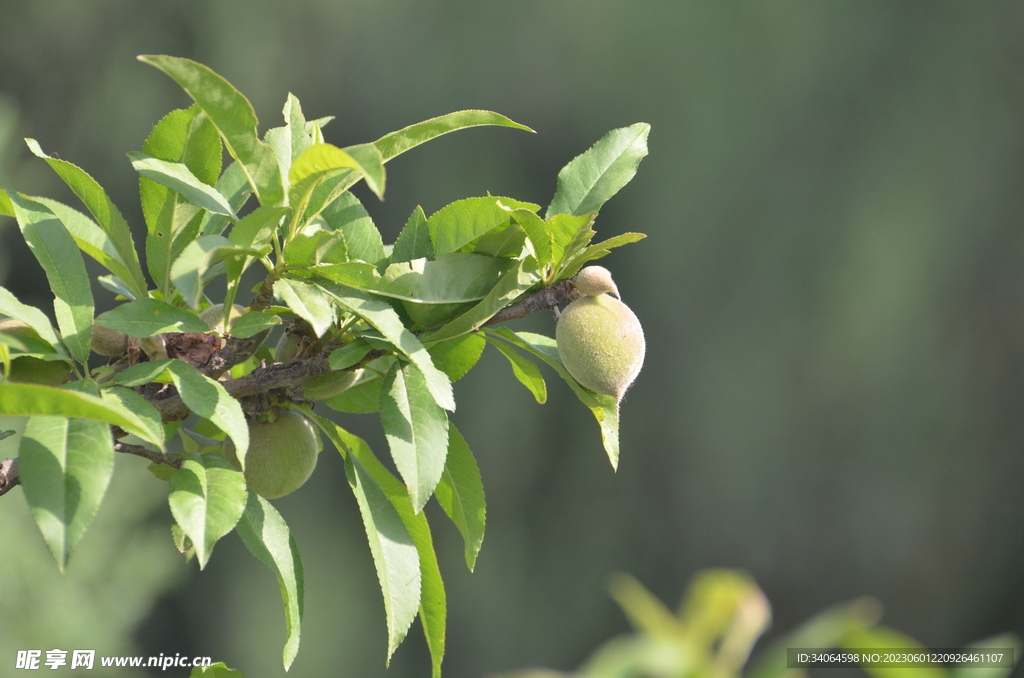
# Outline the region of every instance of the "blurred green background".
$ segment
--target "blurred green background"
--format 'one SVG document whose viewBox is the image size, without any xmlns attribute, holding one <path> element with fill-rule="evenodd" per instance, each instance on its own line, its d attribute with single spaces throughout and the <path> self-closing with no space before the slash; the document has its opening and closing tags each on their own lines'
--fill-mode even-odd
<svg viewBox="0 0 1024 678">
<path fill-rule="evenodd" d="M 464 108 L 493 109 L 537 130 L 537 135 L 488 127 L 445 137 L 390 163 L 386 202 L 357 191 L 390 243 L 416 204 L 429 213 L 458 198 L 490 193 L 548 204 L 559 168 L 611 128 L 651 122 L 650 153 L 633 182 L 606 206 L 596 224 L 601 237 L 638 229 L 651 237 L 603 260 L 645 327 L 649 344 L 646 368 L 624 401 L 621 470 L 612 474 L 590 415 L 551 373 L 549 404 L 537 406 L 494 352 L 456 387 L 455 421 L 478 457 L 488 498 L 488 531 L 475 573 L 465 571 L 459 534 L 429 505 L 449 597 L 447 676 L 468 678 L 526 666 L 575 667 L 600 643 L 628 626 L 606 591 L 612 572 L 632 572 L 661 599 L 675 601 L 698 568 L 723 565 L 751 572 L 774 606 L 773 637 L 830 604 L 870 593 L 886 605 L 885 622 L 934 647 L 958 646 L 1005 630 L 1024 633 L 1024 223 L 1024 4 L 1003 2 L 613 1 L 239 0 L 152 2 L 120 0 L 0 0 L 0 173 L 0 181 L 26 193 L 74 200 L 43 162 L 28 156 L 22 136 L 93 174 L 141 234 L 137 178 L 126 159 L 165 112 L 190 102 L 166 76 L 134 60 L 139 53 L 192 57 L 220 72 L 252 100 L 264 129 L 278 124 L 285 95 L 294 91 L 309 118 L 337 115 L 324 134 L 335 145 L 362 143 L 419 120 Z M 284 625 L 276 582 L 232 535 L 220 543 L 206 572 L 176 559 L 162 486 L 136 458 L 119 460 L 116 486 L 61 582 L 17 490 L 0 500 L 0 566 L 7 593 L 0 598 L 0 663 L 12 668 L 16 649 L 95 648 L 99 654 L 204 654 L 244 670 L 247 678 L 280 675 Z M 368 546 L 337 454 L 326 453 L 308 486 L 275 504 L 291 525 L 304 559 L 307 593 L 302 646 L 290 676 L 423 676 L 430 664 L 418 625 L 385 671 L 385 617 Z M 52 309 L 45 279 L 10 219 L 0 224 L 0 282 L 25 302 Z M 387 448 L 372 414 L 345 422 L 383 454 Z M 546 315 L 518 325 L 553 334 Z M 114 303 L 97 285 L 97 313 Z M 0 443 L 0 457 L 14 456 L 10 440 Z"/>
</svg>

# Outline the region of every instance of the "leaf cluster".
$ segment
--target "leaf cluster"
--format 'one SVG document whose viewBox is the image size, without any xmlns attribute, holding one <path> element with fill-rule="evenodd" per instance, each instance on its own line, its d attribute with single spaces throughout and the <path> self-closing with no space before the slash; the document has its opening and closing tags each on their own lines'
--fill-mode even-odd
<svg viewBox="0 0 1024 678">
<path fill-rule="evenodd" d="M 52 286 L 56 324 L 0 287 L 0 313 L 19 322 L 22 332 L 0 332 L 0 415 L 29 416 L 19 450 L 20 481 L 36 522 L 62 571 L 95 513 L 110 481 L 115 450 L 171 461 L 150 468 L 168 483 L 175 544 L 205 567 L 218 540 L 233 531 L 278 577 L 287 615 L 286 669 L 298 652 L 304 581 L 298 549 L 282 516 L 268 501 L 247 489 L 243 474 L 220 455 L 220 442 L 229 436 L 242 470 L 249 443 L 248 421 L 285 406 L 300 411 L 344 457 L 347 481 L 358 502 L 384 597 L 390 656 L 419 616 L 438 676 L 444 649 L 446 608 L 444 589 L 423 507 L 433 495 L 464 537 L 466 565 L 472 570 L 483 539 L 486 507 L 480 473 L 469 446 L 449 418 L 456 405 L 452 384 L 473 367 L 488 343 L 508 359 L 515 376 L 543 404 L 548 392 L 537 363 L 549 365 L 594 413 L 613 467 L 618 461 L 618 408 L 613 398 L 589 392 L 564 371 L 552 338 L 493 326 L 495 318 L 536 295 L 555 290 L 588 262 L 645 236 L 629 232 L 594 244 L 594 221 L 600 206 L 630 180 L 647 151 L 648 124 L 614 130 L 559 172 L 555 197 L 543 217 L 537 204 L 491 195 L 461 199 L 429 215 L 417 206 L 394 243 L 386 245 L 367 211 L 349 189 L 362 180 L 377 197 L 384 197 L 387 161 L 439 135 L 482 124 L 530 130 L 490 111 L 460 111 L 406 127 L 368 143 L 341 148 L 325 142 L 322 130 L 332 118 L 306 119 L 297 98 L 289 94 L 283 109 L 284 124 L 260 134 L 251 103 L 224 78 L 199 63 L 168 56 L 139 57 L 171 77 L 195 102 L 162 118 L 130 161 L 137 173 L 146 232 L 142 258 L 127 222 L 100 185 L 76 165 L 46 153 L 32 138 L 27 146 L 62 178 L 84 205 L 86 212 L 53 200 L 0 189 L 0 213 L 13 216 Z M 347 388 L 322 402 L 341 413 L 379 413 L 396 477 L 360 439 L 312 409 L 302 384 L 341 369 L 355 373 Z M 68 381 L 47 384 L 15 379 L 15 366 L 28 359 L 67 366 Z M 122 303 L 97 316 L 82 253 L 107 269 L 97 282 Z M 89 369 L 95 333 L 123 335 L 125 350 L 97 369 Z M 251 291 L 243 288 L 243 274 L 261 268 L 264 281 Z M 285 332 L 276 355 L 263 342 L 277 325 Z M 211 324 L 201 313 L 220 303 L 224 317 Z M 250 299 L 240 318 L 228 316 L 234 303 Z M 166 455 L 174 437 L 181 441 L 183 455 Z"/>
</svg>

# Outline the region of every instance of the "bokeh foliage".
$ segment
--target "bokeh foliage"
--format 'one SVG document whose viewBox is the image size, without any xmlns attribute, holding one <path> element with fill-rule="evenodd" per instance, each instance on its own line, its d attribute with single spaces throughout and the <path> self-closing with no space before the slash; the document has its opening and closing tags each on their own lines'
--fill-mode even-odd
<svg viewBox="0 0 1024 678">
<path fill-rule="evenodd" d="M 348 137 L 327 140 L 344 146 L 446 111 L 475 107 L 500 111 L 538 131 L 537 136 L 456 136 L 390 167 L 389 184 L 405 190 L 370 210 L 393 239 L 416 203 L 429 213 L 456 198 L 488 190 L 546 204 L 555 170 L 608 129 L 644 119 L 655 129 L 643 177 L 609 204 L 601 220 L 616 232 L 644 230 L 650 239 L 605 261 L 649 335 L 648 368 L 624 401 L 623 448 L 636 450 L 615 476 L 592 451 L 598 435 L 565 389 L 542 408 L 511 379 L 497 356 L 461 383 L 459 429 L 469 438 L 489 440 L 479 463 L 489 495 L 489 536 L 473 574 L 449 578 L 449 672 L 469 676 L 530 665 L 571 668 L 624 623 L 601 591 L 612 570 L 632 571 L 662 599 L 676 599 L 686 575 L 708 565 L 741 566 L 752 573 L 774 603 L 776 627 L 787 629 L 832 603 L 869 592 L 885 603 L 888 622 L 931 645 L 958 644 L 1006 630 L 1024 631 L 1022 459 L 1024 380 L 1022 133 L 1024 72 L 1018 43 L 1024 15 L 1018 5 L 993 2 L 591 2 L 297 2 L 136 3 L 125 0 L 1 0 L 0 90 L 21 112 L 17 138 L 29 136 L 92 172 L 119 206 L 137 204 L 135 176 L 124 160 L 165 111 L 188 102 L 133 59 L 140 53 L 174 53 L 207 63 L 251 96 L 261 120 L 275 119 L 286 92 L 295 91 L 310 116 L 340 113 Z M 307 584 L 325 593 L 307 607 L 307 628 L 334 626 L 330 641 L 307 635 L 294 675 L 324 675 L 344 660 L 361 667 L 379 666 L 384 649 L 373 570 L 351 507 L 328 481 L 338 470 L 317 472 L 307 500 L 281 502 L 306 557 Z M 216 564 L 160 604 L 141 643 L 166 652 L 169 629 L 178 629 L 181 648 L 278 666 L 280 601 L 261 570 Z M 25 302 L 43 306 L 45 283 L 7 221 L 0 243 L 6 286 Z M 59 195 L 59 188 L 17 143 L 0 179 L 34 195 Z M 426 649 L 411 645 L 396 654 L 389 676 L 420 669 Z M 463 557 L 459 535 L 434 536 L 451 572 Z M 487 370 L 506 375 L 507 392 L 492 393 Z M 205 617 L 208 604 L 223 605 L 233 621 Z M 369 423 L 357 432 L 375 444 L 384 442 Z"/>
</svg>

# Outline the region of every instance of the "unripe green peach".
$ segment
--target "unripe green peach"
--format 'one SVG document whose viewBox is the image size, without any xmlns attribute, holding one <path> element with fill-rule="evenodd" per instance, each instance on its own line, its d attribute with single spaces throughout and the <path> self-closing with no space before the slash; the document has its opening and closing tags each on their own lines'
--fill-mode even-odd
<svg viewBox="0 0 1024 678">
<path fill-rule="evenodd" d="M 246 455 L 244 476 L 249 489 L 268 500 L 287 495 L 300 487 L 311 475 L 316 465 L 318 453 L 318 437 L 312 424 L 300 414 L 291 410 L 282 410 L 277 413 L 277 420 L 264 422 L 254 421 L 249 423 L 250 446 Z M 233 443 L 229 438 L 223 445 L 223 456 L 238 468 L 239 464 Z"/>
<path fill-rule="evenodd" d="M 584 273 L 597 267 L 589 267 L 580 272 L 583 285 L 582 290 L 577 281 L 576 287 L 585 295 L 571 303 L 562 312 L 556 326 L 556 339 L 561 359 L 566 369 L 578 383 L 596 392 L 614 396 L 619 401 L 640 372 L 645 354 L 645 342 L 642 328 L 635 314 L 623 303 L 608 293 L 616 288 L 607 272 Z"/>
<path fill-rule="evenodd" d="M 199 314 L 199 318 L 204 321 L 211 330 L 223 334 L 230 333 L 224 329 L 224 304 L 215 304 Z M 231 310 L 228 326 L 229 330 L 235 320 L 246 312 L 246 309 L 240 305 L 234 304 Z"/>
<path fill-rule="evenodd" d="M 11 335 L 22 336 L 38 337 L 38 334 L 32 328 L 22 321 L 14 318 L 7 318 L 0 321 L 0 332 Z"/>
<path fill-rule="evenodd" d="M 286 331 L 281 337 L 276 345 L 274 358 L 276 362 L 287 362 L 292 360 L 296 355 L 301 338 L 300 336 Z"/>
<path fill-rule="evenodd" d="M 12 358 L 11 369 L 8 379 L 13 382 L 38 384 L 56 386 L 66 382 L 72 368 L 67 362 L 60 360 L 49 361 L 30 356 L 21 356 Z M 42 341 L 36 331 L 20 320 L 11 318 L 0 321 L 0 332 L 9 335 Z M 0 375 L 3 371 L 2 363 L 0 364 Z"/>
<path fill-rule="evenodd" d="M 28 383 L 55 386 L 66 383 L 72 367 L 67 362 L 60 360 L 49 361 L 29 356 L 23 356 L 11 360 L 10 382 Z M 0 372 L 4 369 L 0 365 Z"/>
<path fill-rule="evenodd" d="M 96 353 L 101 355 L 112 356 L 120 355 L 126 352 L 128 347 L 127 335 L 120 331 L 106 328 L 94 323 L 93 325 L 92 336 L 90 345 L 92 350 Z"/>
<path fill-rule="evenodd" d="M 304 398 L 311 400 L 321 400 L 333 397 L 347 390 L 355 381 L 358 375 L 356 370 L 333 370 L 327 373 L 313 378 L 302 385 Z"/>
</svg>

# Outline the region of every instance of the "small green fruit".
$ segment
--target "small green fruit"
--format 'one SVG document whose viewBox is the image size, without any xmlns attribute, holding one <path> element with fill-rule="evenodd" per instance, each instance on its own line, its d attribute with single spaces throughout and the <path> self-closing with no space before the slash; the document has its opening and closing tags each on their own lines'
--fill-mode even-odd
<svg viewBox="0 0 1024 678">
<path fill-rule="evenodd" d="M 92 336 L 90 345 L 92 350 L 97 354 L 109 356 L 115 356 L 120 355 L 126 352 L 128 347 L 127 335 L 120 331 L 106 328 L 94 323 L 93 325 Z"/>
<path fill-rule="evenodd" d="M 49 361 L 29 356 L 22 356 L 12 360 L 9 378 L 11 382 L 38 384 L 52 386 L 56 386 L 66 382 L 72 367 L 66 362 L 61 360 Z M 0 372 L 4 369 L 0 365 Z"/>
<path fill-rule="evenodd" d="M 275 421 L 262 422 L 254 421 L 249 423 L 250 444 L 246 457 L 245 480 L 250 490 L 267 499 L 282 497 L 298 489 L 311 475 L 316 465 L 319 447 L 317 434 L 312 424 L 300 414 L 291 410 L 280 410 Z M 223 456 L 238 468 L 239 464 L 232 441 L 228 438 L 223 447 Z"/>
<path fill-rule="evenodd" d="M 224 327 L 224 304 L 215 304 L 199 314 L 199 318 L 204 321 L 211 330 L 223 334 L 228 334 Z M 231 309 L 228 327 L 232 325 L 235 320 L 246 312 L 245 308 L 236 304 Z"/>
<path fill-rule="evenodd" d="M 275 349 L 275 362 L 288 362 L 295 358 L 301 340 L 301 336 L 292 333 L 286 332 L 281 337 L 278 342 Z"/>
<path fill-rule="evenodd" d="M 0 321 L 0 333 L 3 333 L 16 336 L 23 336 L 38 337 L 38 334 L 32 328 L 22 321 L 14 318 L 7 318 Z"/>
<path fill-rule="evenodd" d="M 619 401 L 639 373 L 645 357 L 645 342 L 642 328 L 635 314 L 624 304 L 608 293 L 616 290 L 606 269 L 592 265 L 581 271 L 574 286 L 585 295 L 571 303 L 562 312 L 556 326 L 556 339 L 561 359 L 567 371 L 582 385 L 598 393 L 614 396 Z"/>
<path fill-rule="evenodd" d="M 356 370 L 334 370 L 314 378 L 304 383 L 302 387 L 304 398 L 311 400 L 321 400 L 333 397 L 347 390 L 355 381 L 358 375 Z"/>
</svg>

